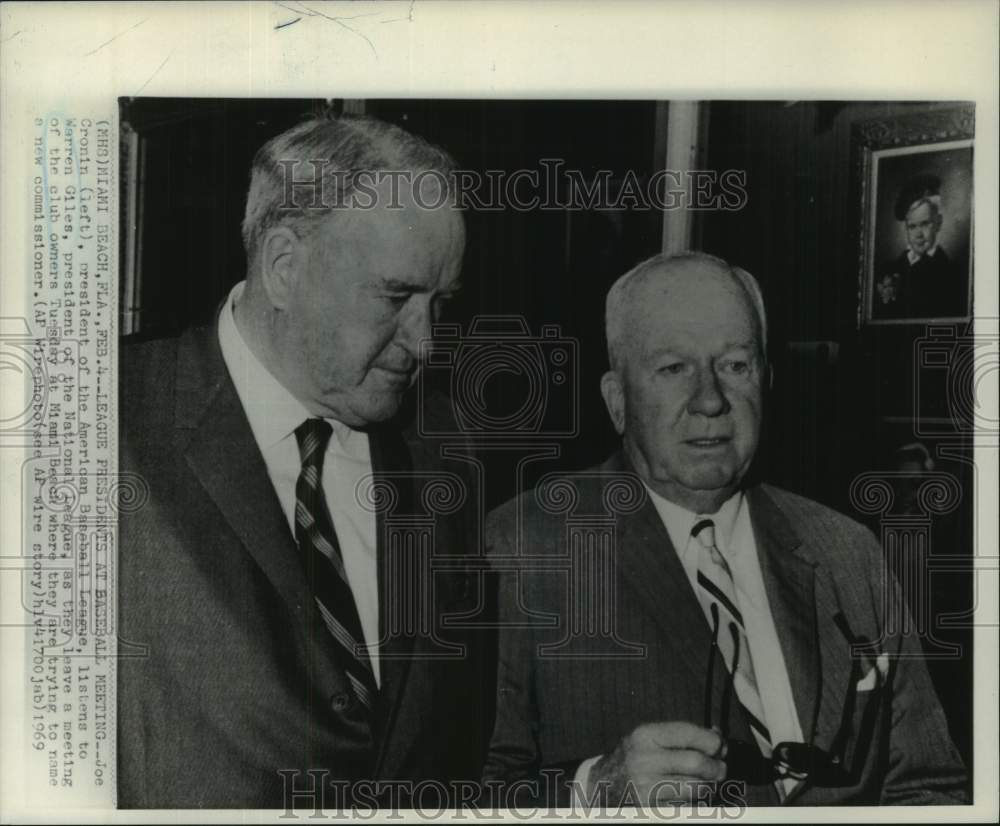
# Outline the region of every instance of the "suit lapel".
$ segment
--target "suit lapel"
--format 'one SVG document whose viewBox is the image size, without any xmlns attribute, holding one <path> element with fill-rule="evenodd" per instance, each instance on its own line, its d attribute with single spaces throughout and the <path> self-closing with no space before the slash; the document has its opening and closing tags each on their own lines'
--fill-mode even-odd
<svg viewBox="0 0 1000 826">
<path fill-rule="evenodd" d="M 648 496 L 642 506 L 632 515 L 619 517 L 619 556 L 624 584 L 637 595 L 642 608 L 659 626 L 670 655 L 671 667 L 684 675 L 704 692 L 707 680 L 709 658 L 712 654 L 712 631 L 704 616 L 704 611 L 682 565 L 681 559 L 654 505 Z M 721 721 L 723 698 L 728 681 L 725 663 L 720 652 L 716 650 L 712 680 L 711 709 L 698 706 L 696 721 L 701 725 L 703 712 L 711 714 L 711 725 L 723 725 L 731 737 L 752 743 L 752 735 L 737 703 L 731 703 L 728 722 Z M 634 473 L 624 454 L 618 453 L 604 468 L 613 471 Z M 771 800 L 771 791 L 765 788 L 762 799 Z M 689 715 L 693 709 L 685 708 L 682 713 Z"/>
<path fill-rule="evenodd" d="M 317 683 L 332 693 L 350 691 L 348 680 L 327 646 L 317 646 L 309 640 L 326 639 L 327 632 L 316 610 L 307 579 L 298 560 L 296 547 L 264 462 L 223 359 L 215 326 L 186 333 L 179 345 L 175 420 L 187 464 L 225 519 L 293 613 L 297 630 L 305 629 L 305 643 Z M 380 508 L 376 516 L 376 534 L 380 640 L 384 641 L 378 652 L 382 682 L 376 714 L 375 731 L 379 767 L 395 752 L 403 752 L 407 745 L 400 740 L 402 729 L 395 725 L 410 676 L 416 638 L 411 620 L 404 618 L 405 631 L 392 627 L 388 598 L 414 606 L 415 612 L 429 607 L 415 603 L 421 578 L 398 574 L 408 570 L 394 555 L 413 551 L 404 542 L 389 542 L 392 530 L 389 520 L 398 521 L 415 510 L 411 452 L 400 430 L 392 425 L 374 429 L 369 435 L 373 474 L 378 482 L 392 486 L 398 497 L 390 513 Z M 410 590 L 410 600 L 398 591 L 401 587 Z"/>
<path fill-rule="evenodd" d="M 412 460 L 409 448 L 399 430 L 389 425 L 370 432 L 370 446 L 373 474 L 377 485 L 386 485 L 395 491 L 397 499 L 391 510 L 379 508 L 376 515 L 380 646 L 378 653 L 382 681 L 377 712 L 379 752 L 376 762 L 376 774 L 380 774 L 390 748 L 401 749 L 395 724 L 411 669 L 417 632 L 414 624 L 420 617 L 419 612 L 432 607 L 416 601 L 421 593 L 428 593 L 419 586 L 428 572 L 416 572 L 399 554 L 418 554 L 419 548 L 404 541 L 399 529 L 406 533 L 406 516 L 414 513 L 415 497 Z M 408 605 L 416 614 L 411 617 L 399 616 L 398 611 L 405 610 Z"/>
<path fill-rule="evenodd" d="M 619 562 L 623 583 L 638 596 L 646 611 L 659 625 L 674 654 L 673 660 L 678 668 L 690 670 L 692 679 L 704 681 L 711 642 L 711 634 L 707 621 L 692 621 L 692 617 L 702 620 L 703 612 L 665 527 L 647 493 L 644 504 L 633 514 L 618 516 Z M 633 472 L 623 454 L 619 453 L 604 468 L 610 472 Z"/>
<path fill-rule="evenodd" d="M 183 452 L 188 465 L 226 521 L 291 611 L 297 631 L 318 639 L 314 626 L 320 622 L 284 515 L 234 386 L 226 370 L 214 327 L 186 335 L 179 345 L 178 360 L 176 423 L 179 430 L 190 432 Z M 346 677 L 325 648 L 319 654 L 313 646 L 305 645 L 321 685 L 329 686 L 331 692 L 349 690 Z"/>
<path fill-rule="evenodd" d="M 792 528 L 787 518 L 763 490 L 758 487 L 748 491 L 749 508 L 764 582 L 773 619 L 781 645 L 804 741 L 812 743 L 817 727 L 819 688 L 821 684 L 821 664 L 817 633 L 815 586 L 815 564 L 801 552 L 801 541 Z"/>
</svg>

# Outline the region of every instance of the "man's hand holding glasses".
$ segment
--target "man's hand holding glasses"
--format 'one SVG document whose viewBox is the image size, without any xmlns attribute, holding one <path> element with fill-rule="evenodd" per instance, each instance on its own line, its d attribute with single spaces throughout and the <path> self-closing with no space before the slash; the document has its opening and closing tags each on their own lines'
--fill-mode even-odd
<svg viewBox="0 0 1000 826">
<path fill-rule="evenodd" d="M 726 742 L 717 731 L 682 721 L 643 723 L 622 739 L 612 752 L 601 757 L 590 770 L 587 792 L 588 800 L 616 806 L 625 801 L 645 806 L 656 804 L 682 804 L 708 800 L 714 797 L 714 786 L 726 778 Z"/>
</svg>

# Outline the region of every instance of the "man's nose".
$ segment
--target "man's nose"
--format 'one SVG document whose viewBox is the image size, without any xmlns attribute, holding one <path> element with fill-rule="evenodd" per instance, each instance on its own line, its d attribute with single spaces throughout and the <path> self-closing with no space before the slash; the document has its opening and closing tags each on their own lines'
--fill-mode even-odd
<svg viewBox="0 0 1000 826">
<path fill-rule="evenodd" d="M 695 385 L 688 406 L 689 413 L 707 416 L 717 416 L 729 410 L 729 404 L 714 370 L 706 367 L 699 370 L 695 378 Z"/>
<path fill-rule="evenodd" d="M 416 361 L 423 361 L 423 354 L 429 345 L 432 333 L 433 316 L 431 301 L 411 301 L 404 314 L 400 324 L 400 334 L 396 339 Z"/>
</svg>

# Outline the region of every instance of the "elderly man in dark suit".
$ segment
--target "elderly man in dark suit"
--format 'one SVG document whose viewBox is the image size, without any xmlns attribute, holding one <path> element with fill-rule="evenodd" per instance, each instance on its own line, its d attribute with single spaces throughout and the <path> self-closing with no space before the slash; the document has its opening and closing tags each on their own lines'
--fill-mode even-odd
<svg viewBox="0 0 1000 826">
<path fill-rule="evenodd" d="M 491 721 L 493 657 L 480 671 L 481 640 L 442 626 L 443 613 L 469 610 L 469 589 L 460 564 L 430 572 L 427 557 L 467 554 L 473 529 L 468 509 L 456 506 L 470 492 L 461 466 L 448 466 L 408 419 L 405 398 L 419 375 L 424 341 L 443 304 L 456 292 L 464 245 L 463 220 L 447 185 L 452 162 L 444 152 L 402 130 L 371 119 L 343 117 L 308 120 L 267 143 L 255 157 L 243 228 L 249 271 L 221 306 L 214 325 L 171 339 L 125 347 L 121 357 L 121 469 L 141 476 L 150 488 L 148 505 L 120 519 L 120 622 L 118 803 L 127 807 L 333 808 L 357 802 L 359 781 L 369 804 L 380 792 L 370 781 L 440 782 L 430 791 L 437 806 L 452 780 L 478 780 Z M 436 513 L 422 486 L 448 487 L 448 514 Z M 405 532 L 415 519 L 426 532 L 415 541 Z M 398 783 L 389 802 L 412 800 Z"/>
<path fill-rule="evenodd" d="M 751 275 L 703 253 L 649 258 L 617 281 L 608 294 L 606 320 L 611 369 L 602 377 L 602 397 L 624 444 L 604 465 L 582 473 L 544 477 L 537 488 L 491 513 L 486 531 L 491 555 L 502 576 L 497 719 L 485 776 L 501 781 L 541 778 L 538 793 L 556 803 L 639 803 L 695 800 L 729 804 L 906 804 L 963 802 L 966 777 L 913 636 L 900 636 L 900 596 L 893 582 L 882 582 L 880 545 L 865 528 L 825 507 L 769 485 L 744 483 L 758 444 L 769 369 L 765 361 L 766 320 L 760 291 Z"/>
</svg>

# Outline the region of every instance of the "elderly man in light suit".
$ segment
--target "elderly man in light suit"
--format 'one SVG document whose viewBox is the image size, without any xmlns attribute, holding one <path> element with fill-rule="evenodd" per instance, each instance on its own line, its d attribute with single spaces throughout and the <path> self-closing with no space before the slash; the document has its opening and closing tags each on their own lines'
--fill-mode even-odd
<svg viewBox="0 0 1000 826">
<path fill-rule="evenodd" d="M 769 485 L 744 483 L 757 448 L 769 371 L 765 358 L 766 320 L 760 291 L 751 275 L 707 254 L 653 256 L 619 279 L 608 294 L 606 320 L 611 369 L 602 378 L 601 391 L 623 446 L 604 465 L 564 481 L 575 486 L 574 513 L 598 513 L 609 508 L 611 485 L 632 484 L 637 497 L 613 517 L 613 545 L 598 584 L 619 649 L 609 648 L 609 633 L 576 634 L 573 648 L 559 646 L 573 630 L 567 616 L 585 583 L 561 569 L 573 557 L 566 511 L 547 507 L 544 489 L 526 494 L 492 513 L 488 527 L 489 550 L 502 570 L 498 706 L 486 777 L 506 781 L 545 777 L 539 792 L 551 802 L 569 803 L 571 793 L 610 803 L 705 800 L 757 804 L 909 804 L 964 802 L 966 777 L 916 643 L 898 635 L 899 592 L 893 582 L 883 582 L 880 546 L 867 529 L 821 505 Z"/>
</svg>

